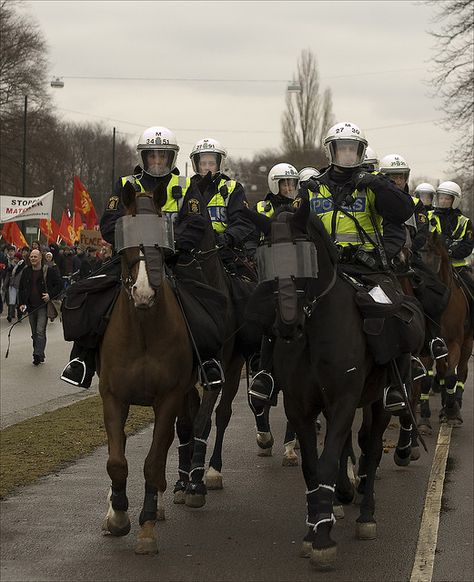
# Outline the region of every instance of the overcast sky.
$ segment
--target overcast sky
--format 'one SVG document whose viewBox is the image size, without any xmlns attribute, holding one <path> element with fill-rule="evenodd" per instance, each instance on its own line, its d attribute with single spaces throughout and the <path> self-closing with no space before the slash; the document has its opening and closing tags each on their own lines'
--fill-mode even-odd
<svg viewBox="0 0 474 582">
<path fill-rule="evenodd" d="M 412 176 L 425 176 L 434 179 L 450 179 L 448 153 L 456 138 L 433 121 L 444 117 L 439 100 L 430 95 L 429 81 L 431 76 L 434 40 L 427 32 L 435 28 L 433 7 L 408 1 L 288 2 L 213 2 L 41 1 L 25 2 L 25 8 L 38 22 L 48 44 L 51 76 L 63 76 L 64 89 L 51 90 L 58 110 L 65 120 L 99 121 L 125 135 L 135 144 L 142 129 L 152 125 L 164 125 L 174 130 L 181 148 L 177 164 L 183 172 L 193 142 L 203 137 L 219 138 L 232 157 L 250 157 L 259 150 L 281 146 L 281 115 L 285 108 L 285 91 L 303 49 L 310 48 L 317 55 L 322 88 L 331 87 L 333 95 L 333 110 L 337 121 L 352 121 L 365 130 L 369 143 L 381 157 L 390 153 L 400 153 L 412 167 Z M 135 77 L 167 80 L 120 81 L 73 77 Z M 188 79 L 204 79 L 197 83 Z"/>
</svg>

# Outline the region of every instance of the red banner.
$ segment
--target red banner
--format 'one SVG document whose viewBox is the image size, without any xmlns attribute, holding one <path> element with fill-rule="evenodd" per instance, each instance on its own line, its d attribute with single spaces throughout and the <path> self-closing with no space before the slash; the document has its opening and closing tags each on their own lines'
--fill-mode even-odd
<svg viewBox="0 0 474 582">
<path fill-rule="evenodd" d="M 41 219 L 39 222 L 39 228 L 42 234 L 46 237 L 47 243 L 53 242 L 56 243 L 59 235 L 59 225 L 55 222 L 53 218 L 49 219 L 51 220 L 45 219 Z"/>
<path fill-rule="evenodd" d="M 22 232 L 16 222 L 9 222 L 4 224 L 2 231 L 2 238 L 9 243 L 13 245 L 18 249 L 28 245 L 26 240 Z"/>
<path fill-rule="evenodd" d="M 91 196 L 84 185 L 78 177 L 74 175 L 74 192 L 73 196 L 74 206 L 74 212 L 78 212 L 85 215 L 88 229 L 93 229 L 97 222 L 97 215 L 92 200 Z"/>
<path fill-rule="evenodd" d="M 73 246 L 75 238 L 75 233 L 74 228 L 65 210 L 64 212 L 63 210 L 61 222 L 59 229 L 59 235 L 64 242 L 69 246 Z"/>
</svg>

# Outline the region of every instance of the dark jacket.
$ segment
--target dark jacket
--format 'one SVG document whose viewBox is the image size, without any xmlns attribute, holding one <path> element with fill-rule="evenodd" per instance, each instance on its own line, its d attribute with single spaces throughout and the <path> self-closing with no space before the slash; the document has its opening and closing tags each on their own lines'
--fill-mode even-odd
<svg viewBox="0 0 474 582">
<path fill-rule="evenodd" d="M 48 293 L 51 299 L 58 297 L 62 289 L 62 283 L 57 269 L 52 267 L 47 267 L 46 282 L 43 276 L 39 278 L 38 285 L 40 296 L 44 293 Z M 29 299 L 32 285 L 32 268 L 30 264 L 23 270 L 19 287 L 19 305 L 26 305 L 29 310 L 31 306 Z"/>
<path fill-rule="evenodd" d="M 429 232 L 428 214 L 426 208 L 418 198 L 414 208 L 414 216 L 416 225 L 416 229 L 410 231 L 410 235 L 412 239 L 412 251 L 416 252 L 425 245 Z"/>
<path fill-rule="evenodd" d="M 469 219 L 463 238 L 459 238 L 455 232 L 458 224 L 458 220 L 462 213 L 459 209 L 445 208 L 447 209 L 435 208 L 431 215 L 438 217 L 441 225 L 441 230 L 445 237 L 446 246 L 449 254 L 452 259 L 463 259 L 472 253 L 474 246 L 473 224 Z"/>
<path fill-rule="evenodd" d="M 225 231 L 225 235 L 230 238 L 229 243 L 231 246 L 242 247 L 243 243 L 251 236 L 254 231 L 254 226 L 242 213 L 243 209 L 248 207 L 245 192 L 241 183 L 237 182 L 235 187 L 229 198 L 227 205 L 227 227 Z M 204 202 L 206 206 L 217 193 L 219 183 L 223 179 L 227 181 L 232 179 L 224 174 L 218 173 L 216 175 L 202 194 Z M 198 185 L 202 178 L 198 173 L 191 178 L 191 183 Z"/>
</svg>

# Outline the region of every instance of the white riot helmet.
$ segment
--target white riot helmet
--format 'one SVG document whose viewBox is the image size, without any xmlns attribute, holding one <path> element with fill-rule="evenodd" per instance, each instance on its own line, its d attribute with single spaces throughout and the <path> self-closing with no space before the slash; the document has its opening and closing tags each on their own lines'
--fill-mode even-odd
<svg viewBox="0 0 474 582">
<path fill-rule="evenodd" d="M 374 171 L 377 171 L 379 168 L 379 162 L 378 157 L 374 149 L 372 148 L 368 145 L 366 149 L 364 160 L 364 165 L 367 165 L 372 166 Z"/>
<path fill-rule="evenodd" d="M 320 172 L 316 169 L 312 167 L 306 167 L 299 171 L 299 178 L 300 182 L 307 181 L 314 177 L 316 177 L 320 176 Z"/>
<path fill-rule="evenodd" d="M 435 188 L 431 184 L 427 183 L 421 183 L 416 186 L 414 192 L 414 196 L 421 200 L 424 205 L 427 206 L 431 205 L 436 192 Z"/>
<path fill-rule="evenodd" d="M 440 194 L 448 195 L 453 197 L 453 201 L 452 208 L 457 209 L 461 201 L 461 190 L 460 186 L 456 183 L 451 181 L 447 181 L 442 183 L 437 187 L 436 191 L 436 195 L 434 203 L 434 206 L 439 207 L 438 198 Z"/>
<path fill-rule="evenodd" d="M 270 191 L 275 195 L 279 193 L 280 189 L 279 184 L 280 180 L 290 180 L 294 181 L 294 195 L 288 195 L 287 197 L 293 198 L 296 196 L 299 179 L 299 174 L 295 167 L 287 163 L 281 163 L 272 167 L 268 175 L 268 183 Z"/>
<path fill-rule="evenodd" d="M 201 157 L 201 154 L 214 154 L 217 165 L 217 169 L 216 173 L 224 171 L 224 161 L 227 156 L 227 151 L 220 143 L 220 142 L 212 138 L 203 138 L 197 142 L 193 147 L 190 156 L 192 162 L 193 168 L 196 173 L 199 173 L 199 161 Z"/>
<path fill-rule="evenodd" d="M 384 174 L 404 174 L 407 181 L 410 173 L 410 168 L 405 159 L 401 155 L 397 154 L 390 154 L 383 157 L 380 161 L 379 167 L 379 171 Z"/>
<path fill-rule="evenodd" d="M 343 168 L 355 168 L 359 166 L 364 162 L 364 158 L 367 145 L 367 141 L 362 130 L 356 124 L 349 122 L 340 122 L 330 128 L 323 143 L 329 161 L 333 165 Z"/>
<path fill-rule="evenodd" d="M 154 126 L 145 130 L 141 136 L 137 145 L 138 161 L 138 165 L 148 174 L 155 177 L 160 177 L 169 174 L 176 166 L 176 162 L 179 149 L 174 133 L 166 127 Z M 148 152 L 155 151 L 162 152 L 164 158 L 152 165 L 148 161 Z"/>
</svg>

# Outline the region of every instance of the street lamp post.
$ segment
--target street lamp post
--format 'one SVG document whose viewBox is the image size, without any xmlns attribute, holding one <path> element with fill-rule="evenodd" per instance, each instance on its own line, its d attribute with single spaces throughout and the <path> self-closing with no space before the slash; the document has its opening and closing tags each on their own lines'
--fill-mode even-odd
<svg viewBox="0 0 474 582">
<path fill-rule="evenodd" d="M 27 152 L 27 113 L 28 97 L 26 94 L 24 97 L 24 105 L 23 128 L 23 152 L 22 175 L 22 196 L 25 197 L 26 195 L 26 174 Z"/>
</svg>

